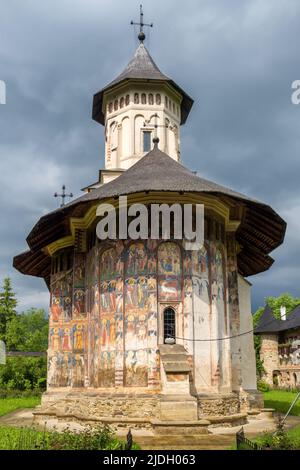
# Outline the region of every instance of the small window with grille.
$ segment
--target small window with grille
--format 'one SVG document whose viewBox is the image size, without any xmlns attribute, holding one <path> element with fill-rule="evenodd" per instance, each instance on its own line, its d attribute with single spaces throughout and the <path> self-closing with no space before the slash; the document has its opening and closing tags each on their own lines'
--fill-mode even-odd
<svg viewBox="0 0 300 470">
<path fill-rule="evenodd" d="M 169 344 L 175 343 L 175 312 L 173 308 L 169 307 L 167 307 L 164 311 L 164 343 Z"/>
</svg>

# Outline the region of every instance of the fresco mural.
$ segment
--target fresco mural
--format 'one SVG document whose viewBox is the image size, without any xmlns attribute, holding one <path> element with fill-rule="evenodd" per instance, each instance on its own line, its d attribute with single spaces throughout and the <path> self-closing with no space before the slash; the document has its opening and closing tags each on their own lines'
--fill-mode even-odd
<svg viewBox="0 0 300 470">
<path fill-rule="evenodd" d="M 74 278 L 73 307 L 73 318 L 86 317 L 85 298 L 85 253 L 75 253 L 74 258 Z"/>
<path fill-rule="evenodd" d="M 125 267 L 125 349 L 125 386 L 148 386 L 148 360 L 147 356 L 148 338 L 148 260 L 148 251 L 143 242 L 137 242 L 129 245 L 126 250 Z"/>
<path fill-rule="evenodd" d="M 181 301 L 181 276 L 182 272 L 181 265 L 181 252 L 179 246 L 172 242 L 166 242 L 160 244 L 158 248 L 158 291 L 159 301 Z"/>
<path fill-rule="evenodd" d="M 113 387 L 115 384 L 115 363 L 116 341 L 117 286 L 118 279 L 122 272 L 117 272 L 117 252 L 113 247 L 103 252 L 100 257 L 100 335 L 99 339 L 100 353 L 98 368 L 98 386 L 103 387 Z"/>
</svg>

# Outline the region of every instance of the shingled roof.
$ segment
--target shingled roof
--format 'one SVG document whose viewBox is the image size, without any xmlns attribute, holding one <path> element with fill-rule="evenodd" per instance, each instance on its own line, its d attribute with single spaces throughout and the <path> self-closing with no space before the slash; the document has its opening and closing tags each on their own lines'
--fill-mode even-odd
<svg viewBox="0 0 300 470">
<path fill-rule="evenodd" d="M 270 333 L 277 333 L 291 329 L 300 327 L 300 304 L 287 316 L 286 320 L 278 319 L 274 316 L 273 310 L 268 306 L 266 306 L 264 311 L 257 326 L 254 331 L 255 334 Z"/>
<path fill-rule="evenodd" d="M 193 104 L 193 100 L 171 79 L 162 73 L 157 66 L 143 43 L 141 43 L 138 47 L 132 60 L 128 64 L 120 75 L 101 90 L 94 95 L 93 106 L 93 111 L 92 115 L 93 119 L 103 125 L 105 121 L 103 110 L 103 101 L 104 93 L 118 85 L 129 80 L 154 81 L 163 81 L 169 84 L 179 92 L 182 97 L 181 108 L 181 124 L 184 124 Z"/>
<path fill-rule="evenodd" d="M 241 246 L 241 250 L 238 256 L 238 264 L 240 273 L 245 276 L 251 275 L 266 270 L 272 265 L 273 260 L 268 254 L 281 244 L 284 237 L 286 225 L 282 218 L 269 206 L 230 189 L 207 180 L 198 176 L 160 150 L 155 144 L 154 149 L 114 180 L 80 197 L 63 207 L 43 216 L 34 227 L 28 236 L 27 241 L 31 250 L 27 255 L 23 253 L 14 259 L 14 266 L 22 272 L 31 274 L 33 267 L 33 252 L 39 251 L 52 242 L 70 234 L 69 217 L 82 217 L 91 206 L 97 201 L 103 201 L 109 198 L 124 195 L 147 192 L 172 192 L 178 193 L 178 201 L 180 202 L 180 193 L 198 193 L 215 195 L 230 205 L 238 204 L 244 206 L 244 215 L 241 223 L 237 231 L 237 240 Z M 44 271 L 45 260 L 41 258 L 41 265 Z M 37 275 L 35 266 L 33 275 Z"/>
</svg>

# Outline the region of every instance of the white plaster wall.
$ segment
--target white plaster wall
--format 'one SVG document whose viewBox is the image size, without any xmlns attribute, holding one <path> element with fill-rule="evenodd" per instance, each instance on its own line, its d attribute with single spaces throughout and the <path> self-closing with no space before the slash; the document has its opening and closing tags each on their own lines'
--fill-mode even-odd
<svg viewBox="0 0 300 470">
<path fill-rule="evenodd" d="M 255 354 L 253 336 L 252 332 L 249 335 L 240 336 L 241 352 L 242 387 L 246 390 L 255 390 L 257 387 Z M 251 284 L 240 275 L 238 275 L 239 306 L 240 314 L 240 332 L 242 333 L 251 330 L 253 326 L 251 310 Z"/>
<path fill-rule="evenodd" d="M 180 159 L 180 98 L 167 93 L 163 88 L 161 90 L 141 87 L 136 88 L 132 85 L 132 89 L 107 96 L 105 100 L 106 122 L 105 166 L 108 170 L 117 168 L 128 169 L 144 155 L 142 137 L 143 130 L 148 130 L 152 132 L 151 141 L 156 132 L 159 139 L 159 148 L 177 161 Z M 115 110 L 110 108 L 116 101 L 120 102 L 128 94 L 130 98 L 129 104 Z M 141 97 L 144 92 L 147 97 L 146 105 L 141 103 Z M 156 104 L 155 97 L 158 92 L 161 97 L 161 104 Z M 158 115 L 157 121 L 158 127 L 156 131 L 154 129 L 155 121 L 154 114 Z M 139 93 L 139 103 L 135 103 L 134 97 L 135 93 Z M 153 104 L 149 104 L 149 94 L 153 94 L 154 100 Z M 170 127 L 166 128 L 164 126 L 167 121 Z"/>
</svg>

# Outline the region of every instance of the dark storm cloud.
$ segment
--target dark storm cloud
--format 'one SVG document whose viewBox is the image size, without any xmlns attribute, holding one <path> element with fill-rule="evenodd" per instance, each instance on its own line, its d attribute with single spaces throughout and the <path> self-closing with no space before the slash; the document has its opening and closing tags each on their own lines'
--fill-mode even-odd
<svg viewBox="0 0 300 470">
<path fill-rule="evenodd" d="M 300 192 L 299 188 L 300 106 L 291 105 L 291 82 L 300 78 L 299 52 L 300 6 L 299 1 L 263 0 L 208 0 L 204 1 L 144 0 L 145 18 L 156 23 L 146 44 L 161 70 L 179 83 L 196 100 L 192 112 L 181 134 L 181 151 L 184 164 L 208 178 L 271 204 L 289 222 L 285 244 L 273 253 L 275 264 L 268 272 L 252 278 L 254 307 L 262 303 L 265 296 L 278 294 L 284 290 L 300 296 L 299 277 Z M 57 201 L 51 196 L 64 183 L 77 195 L 82 187 L 96 179 L 98 169 L 103 166 L 103 129 L 91 120 L 92 95 L 115 77 L 130 59 L 136 46 L 136 39 L 129 20 L 138 18 L 138 1 L 56 0 L 40 2 L 36 0 L 0 0 L 1 21 L 0 40 L 0 78 L 7 84 L 7 104 L 0 107 L 0 183 L 1 187 L 0 278 L 8 274 L 12 277 L 20 299 L 20 308 L 48 305 L 48 294 L 43 281 L 18 274 L 11 267 L 13 256 L 26 248 L 25 238 L 40 215 L 56 207 Z"/>
</svg>

